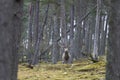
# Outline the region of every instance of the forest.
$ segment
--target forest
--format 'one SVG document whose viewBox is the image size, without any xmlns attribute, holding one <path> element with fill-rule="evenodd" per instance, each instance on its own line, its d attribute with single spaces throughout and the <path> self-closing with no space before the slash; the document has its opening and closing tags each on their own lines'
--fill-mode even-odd
<svg viewBox="0 0 120 80">
<path fill-rule="evenodd" d="M 0 80 L 120 80 L 120 58 L 119 60 L 120 52 L 120 22 L 120 0 L 1 0 L 0 3 L 0 56 Z"/>
</svg>

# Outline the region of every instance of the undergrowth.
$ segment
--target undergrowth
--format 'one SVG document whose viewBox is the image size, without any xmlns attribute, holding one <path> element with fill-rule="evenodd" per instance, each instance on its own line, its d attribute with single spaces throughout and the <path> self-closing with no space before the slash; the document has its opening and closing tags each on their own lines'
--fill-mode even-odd
<svg viewBox="0 0 120 80">
<path fill-rule="evenodd" d="M 78 61 L 74 61 L 73 64 L 63 64 L 60 62 L 57 63 L 59 64 L 53 64 L 41 62 L 43 63 L 41 63 L 33 69 L 30 69 L 25 66 L 27 64 L 20 64 L 19 67 L 18 76 L 18 80 L 104 80 L 105 74 L 105 57 L 101 57 L 99 62 L 95 63 L 91 63 L 93 62 L 87 59 L 82 59 Z"/>
</svg>

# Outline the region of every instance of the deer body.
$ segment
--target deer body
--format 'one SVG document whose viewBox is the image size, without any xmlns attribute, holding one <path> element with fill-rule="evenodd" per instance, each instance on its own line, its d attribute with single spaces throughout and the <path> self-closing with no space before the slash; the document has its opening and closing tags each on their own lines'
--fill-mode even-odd
<svg viewBox="0 0 120 80">
<path fill-rule="evenodd" d="M 63 64 L 64 63 L 69 63 L 70 61 L 70 56 L 71 58 L 69 51 L 66 49 L 63 54 L 62 57 Z"/>
<path fill-rule="evenodd" d="M 65 51 L 65 55 L 64 58 L 67 62 L 69 58 L 69 55 L 67 51 Z"/>
<path fill-rule="evenodd" d="M 62 38 L 60 43 L 58 43 L 63 50 L 62 58 L 62 62 L 66 64 L 67 63 L 71 63 L 71 56 L 69 52 L 69 48 L 70 46 L 68 42 L 67 43 L 66 39 Z"/>
</svg>

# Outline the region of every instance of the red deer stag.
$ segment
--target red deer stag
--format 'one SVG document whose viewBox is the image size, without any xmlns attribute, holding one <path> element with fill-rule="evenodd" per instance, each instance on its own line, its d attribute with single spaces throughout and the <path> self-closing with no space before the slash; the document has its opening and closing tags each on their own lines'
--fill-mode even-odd
<svg viewBox="0 0 120 80">
<path fill-rule="evenodd" d="M 62 62 L 63 64 L 72 63 L 70 62 L 71 60 L 71 55 L 69 51 L 69 47 L 67 42 L 66 44 L 65 41 L 61 40 L 61 43 L 59 43 L 60 47 L 63 48 L 62 58 Z"/>
</svg>

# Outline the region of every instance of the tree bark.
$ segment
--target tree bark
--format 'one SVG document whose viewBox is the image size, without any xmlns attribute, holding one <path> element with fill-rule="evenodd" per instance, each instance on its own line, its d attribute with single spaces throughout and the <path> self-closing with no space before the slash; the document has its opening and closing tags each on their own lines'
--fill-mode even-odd
<svg viewBox="0 0 120 80">
<path fill-rule="evenodd" d="M 100 53 L 99 51 L 100 54 L 98 55 L 104 55 L 105 54 L 106 42 L 107 29 L 108 23 L 108 15 L 110 14 L 106 15 L 105 15 L 102 22 L 102 26 L 101 33 L 100 46 Z"/>
<path fill-rule="evenodd" d="M 98 53 L 99 55 L 98 50 L 99 46 L 98 48 L 99 44 L 99 28 L 100 22 L 99 24 L 100 20 L 100 14 L 101 10 L 100 12 L 101 6 L 101 0 L 97 0 L 97 6 L 96 19 L 95 31 L 94 40 L 94 47 L 92 55 L 92 60 L 96 62 L 97 60 L 98 62 Z"/>
<path fill-rule="evenodd" d="M 34 54 L 32 60 L 31 66 L 33 66 L 37 64 L 38 62 L 38 56 L 40 47 L 39 49 L 40 45 L 41 37 L 41 31 L 42 31 L 40 26 L 39 23 L 39 0 L 36 0 L 36 17 L 35 15 L 36 19 L 36 26 L 35 30 L 36 28 L 35 32 L 36 30 L 35 37 L 35 42 L 34 46 L 35 44 L 34 49 Z"/>
<path fill-rule="evenodd" d="M 70 25 L 71 23 L 70 30 L 70 52 L 71 58 L 70 62 L 73 62 L 74 55 L 73 53 L 74 47 L 73 45 L 74 41 L 73 43 L 74 35 L 74 13 L 75 9 L 73 8 L 75 8 L 74 4 L 74 0 L 72 0 L 71 8 L 70 13 L 71 20 Z"/>
<path fill-rule="evenodd" d="M 119 3 L 120 5 L 120 0 L 111 0 L 111 13 L 109 23 L 109 29 L 108 42 L 108 46 L 109 44 L 108 49 L 107 59 L 107 63 L 106 70 L 107 68 L 106 73 L 106 80 L 120 80 L 120 30 L 119 32 L 120 28 L 120 13 L 119 9 L 120 11 L 120 7 Z"/>
<path fill-rule="evenodd" d="M 58 5 L 54 5 L 55 8 L 54 9 L 56 10 L 53 16 L 54 25 L 52 26 L 54 26 L 53 31 L 53 38 L 52 36 L 53 40 L 52 38 L 53 42 L 53 46 L 52 57 L 52 63 L 55 64 L 57 63 L 60 58 L 60 48 L 58 44 L 57 40 L 60 36 L 60 31 L 59 20 L 60 12 L 59 14 L 60 10 L 60 7 L 56 6 Z"/>
<path fill-rule="evenodd" d="M 20 40 L 22 25 L 22 21 L 21 16 L 22 18 L 22 12 L 23 0 L 18 0 L 20 1 L 16 0 L 1 0 L 0 3 L 0 56 L 1 54 L 0 59 L 0 80 L 17 80 L 17 76 L 18 64 L 18 52 Z"/>
<path fill-rule="evenodd" d="M 61 5 L 60 3 L 61 10 L 60 14 L 61 12 L 60 22 L 61 34 L 62 39 L 64 39 L 63 42 L 65 45 L 66 47 L 67 43 L 67 30 L 66 21 L 66 17 L 65 13 L 66 15 L 65 10 L 65 0 L 61 0 Z"/>
<path fill-rule="evenodd" d="M 54 18 L 54 22 L 53 35 L 53 49 L 52 53 L 53 51 L 52 56 L 52 61 L 55 65 L 56 64 L 59 58 L 59 54 L 58 49 L 59 46 L 58 45 L 57 38 L 59 34 L 58 31 L 59 33 L 58 29 L 59 31 L 59 27 L 57 25 L 57 18 L 55 13 Z"/>
<path fill-rule="evenodd" d="M 76 3 L 76 29 L 75 33 L 76 31 L 75 35 L 74 46 L 74 50 L 73 54 L 75 54 L 74 58 L 75 57 L 77 59 L 81 57 L 82 57 L 81 51 L 82 49 L 82 33 L 81 35 L 82 27 L 82 20 L 81 22 L 82 17 L 84 14 L 83 15 L 84 9 L 84 3 L 83 5 L 84 1 L 82 0 L 77 0 Z"/>
<path fill-rule="evenodd" d="M 29 9 L 29 19 L 28 32 L 28 48 L 27 55 L 28 63 L 31 64 L 32 57 L 33 51 L 33 47 L 32 45 L 33 41 L 32 43 L 33 38 L 32 40 L 33 36 L 32 32 L 33 30 L 32 31 L 33 27 L 33 22 L 34 8 L 34 4 L 31 2 Z"/>
<path fill-rule="evenodd" d="M 39 31 L 39 4 L 40 6 L 39 0 L 36 0 L 35 5 L 35 12 L 34 25 L 34 49 L 37 44 L 38 37 Z"/>
</svg>

